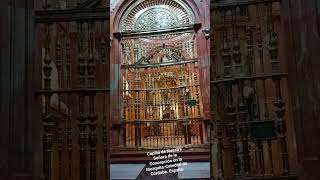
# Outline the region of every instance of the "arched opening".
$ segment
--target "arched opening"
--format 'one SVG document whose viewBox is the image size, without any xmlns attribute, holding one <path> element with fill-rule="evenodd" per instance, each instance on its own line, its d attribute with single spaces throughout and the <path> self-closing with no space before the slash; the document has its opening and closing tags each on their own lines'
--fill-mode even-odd
<svg viewBox="0 0 320 180">
<path fill-rule="evenodd" d="M 194 15 L 190 8 L 182 2 L 176 1 L 149 1 L 138 1 L 132 4 L 125 12 L 122 16 L 119 25 L 120 33 L 127 33 L 126 37 L 120 39 L 121 59 L 122 104 L 122 111 L 121 115 L 125 124 L 122 140 L 123 146 L 128 147 L 161 147 L 165 145 L 169 146 L 202 144 L 206 142 L 205 130 L 199 130 L 204 128 L 202 120 L 203 120 L 202 106 L 199 78 L 198 59 L 196 46 L 197 46 L 196 32 L 192 29 L 172 32 L 177 28 L 194 25 Z M 143 32 L 148 34 L 143 35 Z"/>
<path fill-rule="evenodd" d="M 208 2 L 193 2 L 176 0 L 172 1 L 162 0 L 146 0 L 142 1 L 122 1 L 114 7 L 111 18 L 112 45 L 111 57 L 112 65 L 111 69 L 113 78 L 117 80 L 111 90 L 115 104 L 112 110 L 115 115 L 112 120 L 114 129 L 113 133 L 118 135 L 119 139 L 113 141 L 113 157 L 118 157 L 117 153 L 124 151 L 129 157 L 124 161 L 114 158 L 110 160 L 128 164 L 131 160 L 130 156 L 140 156 L 133 152 L 138 149 L 142 150 L 180 147 L 187 151 L 198 153 L 199 151 L 189 149 L 204 147 L 205 154 L 209 155 L 209 120 L 204 102 L 207 103 L 209 88 L 209 83 L 207 67 L 203 65 L 208 63 L 208 43 L 203 31 L 207 26 L 205 16 L 205 12 L 209 10 Z M 144 163 L 148 160 L 144 153 L 138 162 Z M 203 7 L 203 14 L 198 12 Z M 193 155 L 192 158 L 200 158 Z"/>
</svg>

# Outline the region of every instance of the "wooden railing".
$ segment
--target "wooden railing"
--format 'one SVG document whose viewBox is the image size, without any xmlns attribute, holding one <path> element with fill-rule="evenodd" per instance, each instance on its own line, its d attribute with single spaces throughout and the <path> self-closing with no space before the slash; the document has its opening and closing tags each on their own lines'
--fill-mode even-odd
<svg viewBox="0 0 320 180">
<path fill-rule="evenodd" d="M 270 75 L 253 76 L 212 81 L 211 85 L 213 109 L 215 119 L 214 123 L 215 131 L 215 139 L 217 140 L 218 158 L 218 171 L 220 177 L 256 177 L 260 176 L 267 177 L 287 177 L 291 176 L 289 164 L 289 153 L 287 139 L 286 116 L 286 104 L 284 100 L 287 95 L 283 90 L 287 76 L 286 74 L 268 74 Z M 230 159 L 232 166 L 226 164 Z M 228 154 L 231 159 L 222 154 Z M 267 91 L 270 96 L 265 96 Z M 260 89 L 258 93 L 257 89 Z"/>
<path fill-rule="evenodd" d="M 209 125 L 207 121 L 200 119 L 183 119 L 179 120 L 170 120 L 148 121 L 127 121 L 123 123 L 123 142 L 125 147 L 132 148 L 136 147 L 151 148 L 163 147 L 170 146 L 199 145 L 208 143 L 208 131 Z"/>
</svg>

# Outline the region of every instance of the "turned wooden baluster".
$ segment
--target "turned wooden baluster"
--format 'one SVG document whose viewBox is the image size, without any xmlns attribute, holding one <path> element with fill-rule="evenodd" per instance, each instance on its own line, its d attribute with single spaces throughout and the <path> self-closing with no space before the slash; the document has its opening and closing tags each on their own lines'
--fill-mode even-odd
<svg viewBox="0 0 320 180">
<path fill-rule="evenodd" d="M 127 145 L 127 130 L 128 132 L 127 124 L 123 122 L 122 122 L 121 126 L 123 135 L 122 136 L 122 144 L 125 148 Z"/>
<path fill-rule="evenodd" d="M 243 158 L 243 168 L 245 176 L 248 176 L 250 173 L 250 161 L 249 148 L 248 139 L 250 138 L 249 131 L 248 122 L 248 118 L 244 115 L 243 114 L 240 118 L 240 125 L 239 125 L 242 142 Z M 244 109 L 245 104 L 244 100 L 245 100 L 243 92 L 244 85 L 244 81 L 240 81 L 238 87 L 239 101 L 239 106 L 242 112 Z"/>
<path fill-rule="evenodd" d="M 90 180 L 95 180 L 96 178 L 96 152 L 97 136 L 96 131 L 97 125 L 96 120 L 97 122 L 97 118 L 95 110 L 95 94 L 90 94 L 89 99 L 89 116 L 88 121 L 89 119 L 89 131 L 90 129 L 89 137 L 90 155 Z"/>
<path fill-rule="evenodd" d="M 62 168 L 62 159 L 63 143 L 63 135 L 62 128 L 58 127 L 57 134 L 57 141 L 58 147 L 57 145 L 58 153 L 58 163 L 59 175 L 58 173 L 59 180 L 62 180 L 63 173 Z"/>
<path fill-rule="evenodd" d="M 106 62 L 106 57 L 107 51 L 106 40 L 108 40 L 104 37 L 102 37 L 100 43 L 100 50 L 101 58 L 101 62 L 104 63 Z"/>
<path fill-rule="evenodd" d="M 63 73 L 64 68 L 63 67 L 64 63 L 63 50 L 62 45 L 63 47 L 62 40 L 62 32 L 61 34 L 59 28 L 57 28 L 56 46 L 56 50 L 55 63 L 57 67 L 58 73 L 58 86 L 60 89 L 63 88 L 63 77 L 64 71 Z M 62 130 L 60 127 L 56 127 L 58 128 L 57 133 L 57 141 L 58 147 L 57 145 L 58 153 L 58 174 L 59 180 L 62 180 L 63 173 L 62 170 L 62 153 L 63 143 Z M 58 93 L 58 111 L 61 112 L 61 98 L 62 98 L 60 93 Z M 59 26 L 60 26 L 60 24 L 56 24 Z M 59 123 L 56 125 L 59 126 Z"/>
<path fill-rule="evenodd" d="M 255 74 L 255 65 L 254 58 L 253 41 L 253 34 L 252 30 L 250 26 L 248 26 L 246 30 L 246 35 L 247 41 L 246 39 L 247 43 L 247 58 L 248 58 L 247 60 L 249 65 L 248 70 L 248 74 L 251 75 Z"/>
<path fill-rule="evenodd" d="M 217 66 L 216 62 L 216 58 L 217 54 L 216 49 L 216 44 L 215 40 L 216 41 L 214 32 L 211 32 L 210 35 L 211 35 L 210 40 L 211 51 L 210 56 L 211 60 L 210 65 L 210 79 L 212 80 L 216 79 L 216 64 Z M 213 31 L 213 27 L 212 26 L 211 31 Z"/>
<path fill-rule="evenodd" d="M 238 155 L 238 150 L 239 150 L 237 142 L 237 131 L 235 123 L 230 123 L 229 126 L 229 128 L 231 136 L 232 151 L 233 165 L 234 173 L 235 177 L 239 177 L 240 175 L 240 163 Z"/>
<path fill-rule="evenodd" d="M 90 131 L 89 146 L 90 144 L 90 178 L 91 180 L 95 180 L 96 178 L 96 145 L 97 141 L 96 128 L 96 124 L 93 120 L 89 127 Z"/>
<path fill-rule="evenodd" d="M 81 87 L 85 87 L 86 81 L 86 77 L 85 79 L 87 67 L 85 54 L 84 41 L 83 23 L 78 23 L 78 37 L 79 41 L 78 45 L 79 59 L 78 58 L 79 64 L 78 68 L 79 76 L 79 86 Z"/>
<path fill-rule="evenodd" d="M 73 143 L 72 136 L 72 124 L 70 116 L 67 123 L 67 143 L 68 159 L 68 179 L 71 180 L 72 180 L 72 141 Z"/>
<path fill-rule="evenodd" d="M 212 118 L 208 124 L 209 128 L 208 129 L 208 140 L 211 146 L 211 150 L 217 148 L 217 152 L 216 156 L 217 160 L 217 178 L 222 180 L 223 176 L 223 167 L 222 146 L 222 142 L 223 136 L 222 132 L 220 114 L 219 108 L 220 98 L 219 100 L 220 95 L 219 86 L 215 84 L 214 85 L 212 82 L 210 91 L 212 92 L 210 93 L 211 99 L 211 114 Z M 214 165 L 214 161 L 215 157 L 211 156 L 211 178 L 214 178 L 213 168 L 215 164 Z M 214 144 L 214 140 L 217 139 L 217 143 L 216 147 Z"/>
<path fill-rule="evenodd" d="M 94 41 L 93 32 L 90 32 L 89 35 L 89 40 L 88 45 L 89 43 L 88 49 L 88 53 L 87 62 L 88 60 L 87 69 L 87 78 L 88 86 L 92 88 L 95 87 L 95 72 L 96 62 L 94 54 Z"/>
<path fill-rule="evenodd" d="M 243 73 L 243 69 L 242 56 L 240 43 L 239 39 L 239 35 L 237 21 L 237 15 L 236 11 L 237 7 L 234 7 L 232 10 L 232 34 L 233 38 L 232 55 L 232 63 L 234 64 L 233 71 L 233 75 L 236 76 L 241 76 Z"/>
<path fill-rule="evenodd" d="M 51 175 L 52 155 L 53 136 L 52 130 L 53 132 L 53 127 L 54 125 L 51 118 L 46 118 L 44 121 L 44 127 L 43 146 L 43 152 L 44 160 L 43 158 L 44 168 L 44 172 L 45 180 L 51 180 Z"/>
<path fill-rule="evenodd" d="M 52 117 L 50 117 L 49 112 L 49 111 L 46 111 L 43 120 L 44 133 L 43 138 L 43 158 L 44 172 L 45 180 L 51 180 L 52 169 L 51 167 L 52 163 L 53 139 L 53 133 L 54 123 Z M 49 108 L 50 102 L 51 97 L 50 95 L 46 95 L 45 98 L 45 105 L 47 110 L 49 109 Z"/>
<path fill-rule="evenodd" d="M 216 120 L 216 126 L 218 143 L 217 145 L 218 153 L 217 151 L 218 157 L 218 177 L 219 179 L 223 179 L 224 177 L 224 168 L 222 152 L 223 152 L 223 122 L 221 118 L 222 117 L 220 113 L 221 113 L 219 108 L 222 108 L 219 106 L 221 106 L 219 97 L 221 97 L 221 91 L 219 85 L 215 86 L 214 87 L 215 99 L 217 103 L 216 110 L 217 110 L 216 113 L 218 113 Z M 213 102 L 210 103 L 214 103 L 214 100 Z"/>
<path fill-rule="evenodd" d="M 80 116 L 79 121 L 80 123 L 78 124 L 79 130 L 79 136 L 80 156 L 80 180 L 86 180 L 87 173 L 86 158 L 86 149 L 87 139 L 87 135 L 85 131 L 86 131 L 86 124 L 82 123 L 80 119 L 82 119 Z"/>
<path fill-rule="evenodd" d="M 43 140 L 43 157 L 44 175 L 45 180 L 51 180 L 51 171 L 52 157 L 53 133 L 53 126 L 54 126 L 52 117 L 50 117 L 50 108 L 51 94 L 45 94 L 44 97 L 45 101 L 44 104 L 45 108 L 43 116 L 43 127 L 44 131 Z M 51 59 L 49 54 L 50 40 L 50 24 L 46 24 L 44 30 L 46 35 L 45 50 L 44 64 L 43 68 L 44 78 L 44 84 L 43 88 L 47 90 L 51 90 L 51 77 L 52 67 L 50 66 L 51 62 Z"/>
<path fill-rule="evenodd" d="M 267 6 L 267 26 L 268 30 L 267 43 L 267 48 L 269 52 L 270 58 L 270 62 L 272 66 L 272 73 L 277 73 L 280 71 L 278 57 L 278 42 L 277 35 L 274 30 L 273 16 L 272 13 L 272 3 L 268 3 Z"/>
<path fill-rule="evenodd" d="M 57 28 L 56 46 L 55 49 L 55 63 L 57 68 L 58 74 L 58 87 L 61 88 L 62 88 L 62 83 L 63 79 L 62 81 L 63 71 L 63 62 L 62 47 L 61 36 L 59 32 L 59 28 Z M 58 24 L 57 24 L 58 26 L 60 25 Z"/>
<path fill-rule="evenodd" d="M 267 141 L 268 147 L 269 158 L 270 164 L 270 176 L 274 176 L 274 170 L 273 163 L 272 148 L 272 139 L 268 139 Z"/>
<path fill-rule="evenodd" d="M 107 157 L 108 159 L 108 148 L 109 144 L 108 143 L 108 131 L 105 125 L 103 125 L 103 147 L 104 157 L 103 155 L 104 160 L 104 164 L 105 172 L 108 172 L 109 171 Z M 105 120 L 102 122 L 106 122 L 105 115 L 103 119 Z"/>
<path fill-rule="evenodd" d="M 71 47 L 70 38 L 68 34 L 67 34 L 65 39 L 66 47 L 65 45 L 66 59 L 66 86 L 67 88 L 71 88 L 72 87 L 71 82 L 72 84 L 71 75 L 71 58 L 72 54 L 71 53 Z"/>
<path fill-rule="evenodd" d="M 265 173 L 264 158 L 264 154 L 262 140 L 258 139 L 256 142 L 258 151 L 258 161 L 259 165 L 258 163 L 259 166 L 258 171 L 259 175 L 263 176 Z"/>
<path fill-rule="evenodd" d="M 224 64 L 224 72 L 223 76 L 225 77 L 229 77 L 232 76 L 232 72 L 230 67 L 232 67 L 232 61 L 231 63 L 232 58 L 230 44 L 228 38 L 228 31 L 226 27 L 227 27 L 226 22 L 226 10 L 224 10 L 223 13 L 223 28 L 224 26 L 223 33 L 223 38 L 222 43 L 223 41 L 221 48 L 221 54 L 222 60 Z"/>
<path fill-rule="evenodd" d="M 276 110 L 275 110 L 277 118 L 276 123 L 278 136 L 280 140 L 281 150 L 281 154 L 283 170 L 283 174 L 284 176 L 288 176 L 289 174 L 289 168 L 288 153 L 287 144 L 286 127 L 286 123 L 284 119 L 285 111 L 285 104 L 283 101 L 281 93 L 281 81 L 280 77 L 278 78 L 274 78 L 275 89 L 276 93 L 276 100 L 274 103 L 275 108 L 276 106 Z"/>
<path fill-rule="evenodd" d="M 80 180 L 86 180 L 87 178 L 87 169 L 86 154 L 87 136 L 86 129 L 87 125 L 86 123 L 87 117 L 85 113 L 84 102 L 85 104 L 85 99 L 86 95 L 82 93 L 79 93 L 79 115 L 78 119 L 79 137 L 79 142 L 80 150 L 79 148 L 80 162 Z"/>
<path fill-rule="evenodd" d="M 223 137 L 222 126 L 220 118 L 218 118 L 217 121 L 217 127 L 218 143 L 217 147 L 218 149 L 218 177 L 222 179 L 224 176 L 223 159 L 222 153 L 223 143 Z"/>
<path fill-rule="evenodd" d="M 85 102 L 86 94 L 85 94 L 81 92 L 79 94 L 78 92 L 79 102 L 79 115 L 78 119 L 79 139 L 79 147 L 80 145 L 79 154 L 80 162 L 79 167 L 80 165 L 80 170 L 79 174 L 80 176 L 80 180 L 86 180 L 87 178 L 86 150 L 87 140 L 86 125 L 87 116 L 85 108 Z M 79 49 L 79 60 L 78 58 L 79 64 L 79 87 L 81 88 L 85 88 L 87 83 L 86 82 L 86 78 L 87 64 L 86 49 L 84 44 L 85 34 L 83 26 L 84 26 L 83 22 L 78 23 Z"/>
<path fill-rule="evenodd" d="M 135 136 L 135 147 L 141 147 L 141 122 L 137 121 L 134 122 Z"/>
</svg>

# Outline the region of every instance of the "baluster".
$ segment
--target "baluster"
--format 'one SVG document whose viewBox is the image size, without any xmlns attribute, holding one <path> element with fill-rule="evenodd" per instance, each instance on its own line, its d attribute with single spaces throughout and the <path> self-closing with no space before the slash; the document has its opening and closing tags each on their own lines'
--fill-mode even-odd
<svg viewBox="0 0 320 180">
<path fill-rule="evenodd" d="M 203 127 L 202 124 L 203 126 L 203 121 L 200 121 L 198 122 L 199 126 L 199 134 L 200 138 L 199 136 L 200 140 L 200 144 L 203 144 L 204 143 L 203 134 L 204 136 L 203 132 L 203 128 L 202 130 Z"/>
<path fill-rule="evenodd" d="M 249 129 L 248 125 L 248 121 L 244 122 L 242 126 L 243 136 L 242 144 L 243 148 L 243 154 L 244 168 L 244 172 L 246 176 L 250 175 L 251 169 L 251 163 L 250 165 L 251 159 L 249 153 L 249 145 L 248 140 L 250 136 L 249 137 L 248 127 Z"/>
<path fill-rule="evenodd" d="M 210 44 L 211 50 L 210 56 L 211 54 L 210 59 L 211 59 L 210 72 L 210 76 L 211 74 L 210 79 L 212 80 L 216 79 L 217 72 L 216 71 L 217 64 L 216 63 L 216 58 L 217 54 L 216 49 L 217 49 L 216 44 L 216 39 L 215 34 L 214 32 L 210 32 L 210 37 L 211 35 L 210 40 L 211 40 Z M 213 27 L 212 26 L 211 31 L 213 31 Z"/>
<path fill-rule="evenodd" d="M 135 138 L 134 143 L 135 141 L 134 146 L 137 147 L 138 147 L 138 137 L 139 139 L 138 134 L 138 123 L 136 120 L 134 123 L 134 135 L 135 133 L 134 140 Z"/>
<path fill-rule="evenodd" d="M 272 147 L 272 139 L 268 139 L 267 141 L 268 147 L 269 158 L 270 164 L 270 176 L 274 176 L 274 169 L 273 162 Z"/>
<path fill-rule="evenodd" d="M 287 144 L 286 127 L 286 123 L 284 119 L 285 112 L 284 105 L 285 107 L 285 103 L 283 101 L 281 93 L 281 83 L 280 85 L 281 79 L 279 78 L 274 78 L 275 89 L 276 93 L 276 100 L 274 103 L 275 108 L 276 106 L 276 110 L 275 110 L 277 118 L 276 122 L 277 128 L 277 132 L 280 140 L 281 150 L 281 154 L 283 170 L 283 174 L 284 176 L 288 176 L 289 174 L 289 168 L 288 153 Z"/>
<path fill-rule="evenodd" d="M 233 158 L 234 171 L 235 177 L 239 177 L 240 175 L 240 163 L 238 153 L 239 150 L 237 142 L 237 129 L 235 124 L 233 123 L 229 125 L 230 130 L 231 134 L 231 139 Z"/>
<path fill-rule="evenodd" d="M 174 135 L 173 122 L 168 123 L 170 124 L 169 128 L 170 126 L 170 133 L 169 131 L 170 138 L 171 146 L 175 145 L 174 138 L 176 137 Z"/>
<path fill-rule="evenodd" d="M 257 153 L 258 159 L 258 171 L 259 175 L 263 176 L 265 173 L 264 158 L 264 154 L 262 141 L 259 139 L 258 141 L 257 139 L 256 145 L 257 143 L 258 155 Z"/>
<path fill-rule="evenodd" d="M 108 175 L 109 168 L 108 159 L 108 145 L 109 147 L 108 140 L 108 132 L 109 132 L 105 125 L 104 124 L 102 128 L 103 132 L 103 149 L 104 157 L 103 155 L 104 160 L 104 164 L 105 172 L 107 172 L 106 174 Z M 106 122 L 106 117 L 104 114 L 103 118 L 103 122 Z M 126 145 L 126 142 L 125 143 Z"/>
<path fill-rule="evenodd" d="M 217 120 L 217 127 L 218 143 L 217 147 L 218 151 L 217 153 L 218 155 L 218 176 L 219 178 L 223 178 L 224 176 L 224 170 L 223 165 L 224 167 L 223 160 L 222 152 L 223 144 L 223 135 L 221 121 L 219 117 Z"/>
<path fill-rule="evenodd" d="M 51 180 L 51 176 L 52 171 L 51 167 L 52 163 L 52 156 L 53 134 L 53 126 L 54 126 L 52 117 L 50 117 L 50 108 L 51 94 L 45 94 L 44 97 L 45 103 L 44 101 L 45 109 L 43 115 L 43 127 L 44 131 L 43 140 L 43 156 L 44 156 L 43 160 L 44 172 L 45 180 Z M 50 66 L 51 62 L 51 59 L 49 54 L 50 40 L 50 24 L 46 24 L 45 26 L 44 33 L 46 34 L 45 53 L 43 70 L 44 76 L 44 84 L 43 88 L 47 90 L 51 90 L 51 77 L 52 67 Z"/>
<path fill-rule="evenodd" d="M 80 180 L 86 180 L 87 171 L 86 166 L 86 148 L 85 150 L 86 145 L 86 141 L 87 139 L 85 131 L 86 129 L 86 125 L 82 124 L 79 124 L 79 137 L 80 153 Z"/>
<path fill-rule="evenodd" d="M 97 124 L 96 123 L 97 117 L 95 111 L 95 94 L 90 94 L 89 99 L 89 119 L 88 117 L 89 123 L 89 131 L 90 129 L 89 135 L 89 139 L 88 137 L 89 142 L 88 143 L 90 147 L 90 180 L 95 180 L 96 178 L 96 145 L 97 141 L 96 128 Z"/>
<path fill-rule="evenodd" d="M 214 103 L 216 100 L 217 105 L 212 106 L 214 111 L 215 109 L 217 114 L 215 117 L 216 133 L 217 141 L 218 139 L 217 146 L 217 155 L 218 175 L 218 179 L 223 179 L 224 177 L 223 158 L 222 154 L 223 144 L 223 131 L 222 126 L 223 128 L 222 122 L 223 124 L 220 114 L 220 109 L 219 109 L 221 94 L 221 90 L 219 85 L 214 85 L 212 89 L 213 91 L 211 96 L 213 96 L 212 98 L 212 102 L 210 103 Z M 214 137 L 214 121 L 213 123 L 211 119 L 210 135 L 211 135 L 209 140 L 212 142 Z"/>
<path fill-rule="evenodd" d="M 62 55 L 63 57 L 62 53 L 62 49 L 61 38 L 59 34 L 59 30 L 57 27 L 56 43 L 55 54 L 56 52 L 55 59 L 55 63 L 57 68 L 58 74 L 58 87 L 61 88 L 62 88 L 62 81 L 63 83 L 62 75 L 63 73 L 62 66 L 63 68 Z M 58 26 L 60 25 L 58 24 L 57 24 Z"/>
<path fill-rule="evenodd" d="M 264 60 L 263 49 L 263 43 L 261 31 L 261 27 L 259 26 L 258 25 L 257 32 L 257 38 L 258 48 L 260 63 L 261 73 L 264 74 L 265 74 Z M 266 88 L 266 84 L 265 79 L 262 79 L 263 90 L 264 107 L 264 118 L 265 120 L 268 119 L 269 115 L 268 104 L 267 105 Z"/>
<path fill-rule="evenodd" d="M 157 137 L 157 141 L 159 138 L 159 144 L 157 144 L 157 146 L 161 146 L 162 144 L 165 145 L 167 143 L 166 138 L 167 132 L 166 130 L 167 126 L 166 128 L 166 123 L 162 122 L 161 121 L 160 126 L 162 129 L 160 129 L 161 135 L 160 133 L 160 138 L 158 135 Z"/>
<path fill-rule="evenodd" d="M 96 124 L 94 121 L 90 124 L 89 129 L 90 127 L 90 137 L 89 141 L 90 149 L 90 178 L 91 180 L 95 180 L 96 178 L 96 145 L 97 141 L 96 128 Z"/>
<path fill-rule="evenodd" d="M 51 173 L 52 155 L 52 140 L 53 142 L 52 135 L 52 130 L 53 124 L 50 119 L 50 122 L 48 118 L 45 123 L 44 121 L 44 135 L 43 139 L 44 145 L 43 144 L 44 148 L 43 152 L 44 156 L 44 170 L 45 180 L 51 180 Z"/>
<path fill-rule="evenodd" d="M 162 129 L 161 127 L 161 123 L 160 122 L 156 122 L 155 127 L 155 131 L 154 135 L 157 141 L 156 140 L 157 144 L 156 142 L 156 147 L 159 147 L 159 138 L 161 138 L 160 134 L 161 135 L 160 133 Z"/>
<path fill-rule="evenodd" d="M 79 148 L 80 162 L 80 180 L 85 180 L 87 179 L 86 174 L 87 176 L 86 161 L 86 146 L 87 142 L 86 125 L 86 118 L 84 105 L 84 101 L 85 95 L 81 93 L 79 95 L 79 115 L 78 119 L 79 137 L 79 142 L 80 150 Z"/>
<path fill-rule="evenodd" d="M 127 124 L 124 122 L 126 121 L 122 122 L 122 126 L 121 124 L 122 129 L 123 137 L 122 135 L 122 140 L 123 142 L 122 143 L 125 148 L 127 145 L 127 130 L 128 132 Z"/>
<path fill-rule="evenodd" d="M 79 73 L 79 86 L 81 87 L 85 87 L 86 81 L 86 77 L 85 79 L 86 73 L 86 69 L 87 65 L 85 61 L 85 53 L 84 40 L 85 36 L 83 30 L 83 23 L 78 23 L 78 35 L 79 41 L 78 45 L 79 59 L 78 58 L 79 65 L 78 69 Z"/>
<path fill-rule="evenodd" d="M 240 128 L 241 139 L 242 143 L 243 159 L 243 169 L 246 177 L 247 176 L 250 174 L 250 161 L 249 148 L 248 141 L 249 137 L 249 133 L 248 128 L 249 130 L 248 123 L 248 119 L 242 114 L 244 109 L 245 109 L 244 100 L 245 99 L 244 94 L 244 83 L 243 81 L 239 81 L 238 88 L 239 101 L 238 105 L 241 111 L 240 124 L 239 128 Z M 248 106 L 247 108 L 249 108 Z M 246 115 L 248 115 L 247 113 Z"/>
<path fill-rule="evenodd" d="M 153 127 L 153 123 L 151 122 L 149 122 L 148 135 L 149 142 L 149 146 L 152 147 L 153 145 L 152 133 Z"/>
<path fill-rule="evenodd" d="M 191 139 L 191 131 L 190 127 L 191 125 L 190 121 L 187 121 L 186 123 L 187 129 L 186 127 L 187 131 L 187 144 L 192 144 Z"/>
<path fill-rule="evenodd" d="M 53 132 L 52 134 L 54 123 L 53 125 L 53 120 L 46 112 L 46 114 L 43 120 L 44 133 L 43 140 L 43 145 L 44 163 L 43 161 L 44 167 L 44 172 L 45 180 L 51 180 L 51 176 L 52 171 L 51 167 L 52 163 L 52 155 L 53 137 Z M 50 101 L 50 96 L 46 96 L 46 100 L 44 101 Z"/>
<path fill-rule="evenodd" d="M 67 88 L 71 88 L 72 87 L 71 82 L 72 84 L 71 75 L 71 47 L 70 38 L 67 33 L 66 38 L 66 44 L 65 48 L 66 56 L 66 72 Z"/>
<path fill-rule="evenodd" d="M 221 49 L 221 54 L 224 65 L 223 70 L 224 68 L 224 77 L 231 77 L 232 75 L 231 67 L 232 67 L 230 47 L 229 47 L 230 45 L 228 41 L 227 34 L 227 30 L 228 29 L 224 28 L 223 39 L 223 43 Z M 225 27 L 226 27 L 225 23 L 224 26 Z"/>
<path fill-rule="evenodd" d="M 67 124 L 67 143 L 68 159 L 68 179 L 72 180 L 72 126 L 71 117 L 69 117 Z"/>
<path fill-rule="evenodd" d="M 59 180 L 62 180 L 62 174 L 63 176 L 62 167 L 62 153 L 63 143 L 62 130 L 59 126 L 58 129 L 57 134 L 58 152 L 58 163 L 59 175 L 58 173 Z"/>
<path fill-rule="evenodd" d="M 107 38 L 103 37 L 101 37 L 100 44 L 100 48 L 101 46 L 100 50 L 101 58 L 101 62 L 104 63 L 106 62 L 107 46 L 106 45 Z"/>
<path fill-rule="evenodd" d="M 188 126 L 186 121 L 183 122 L 184 132 L 183 130 L 184 136 L 184 142 L 185 140 L 184 144 L 187 145 L 188 143 L 188 127 L 186 126 Z"/>
<path fill-rule="evenodd" d="M 267 33 L 268 31 L 267 39 L 267 48 L 269 52 L 270 56 L 270 61 L 272 69 L 272 73 L 278 73 L 280 69 L 279 70 L 278 52 L 278 42 L 277 35 L 274 30 L 273 16 L 272 13 L 272 1 L 270 4 L 270 2 L 266 4 L 267 18 Z"/>
<path fill-rule="evenodd" d="M 142 124 L 143 125 L 140 121 L 139 123 L 139 126 L 138 131 L 139 137 L 138 141 L 139 139 L 139 147 L 141 147 L 142 137 L 143 139 L 142 134 L 142 126 L 143 128 Z"/>
<path fill-rule="evenodd" d="M 237 19 L 236 12 L 235 8 L 233 9 L 232 22 L 233 37 L 233 41 L 232 58 L 233 62 L 232 62 L 234 65 L 233 70 L 234 68 L 233 75 L 236 76 L 240 76 L 243 74 L 242 59 L 242 55 L 240 50 L 241 50 L 238 34 L 238 28 L 236 24 Z"/>
<path fill-rule="evenodd" d="M 249 75 L 255 75 L 255 63 L 254 58 L 253 41 L 253 35 L 252 30 L 250 26 L 248 26 L 246 30 L 247 46 L 247 54 L 248 52 L 247 57 L 248 59 L 247 60 L 249 64 L 249 68 L 248 66 L 249 72 L 248 70 Z"/>
</svg>

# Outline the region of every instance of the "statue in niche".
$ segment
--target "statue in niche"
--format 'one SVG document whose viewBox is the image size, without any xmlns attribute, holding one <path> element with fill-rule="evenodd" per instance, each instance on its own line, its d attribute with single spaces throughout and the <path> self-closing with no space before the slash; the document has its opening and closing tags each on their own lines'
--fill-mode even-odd
<svg viewBox="0 0 320 180">
<path fill-rule="evenodd" d="M 190 97 L 190 92 L 189 88 L 186 88 L 184 92 L 183 90 L 183 94 L 186 99 L 189 99 Z"/>
<path fill-rule="evenodd" d="M 174 119 L 175 117 L 174 110 L 171 109 L 171 106 L 166 106 L 165 111 L 164 109 L 163 117 L 161 118 L 166 119 Z"/>
<path fill-rule="evenodd" d="M 163 117 L 161 118 L 166 119 L 170 119 L 170 107 L 166 107 L 163 113 Z"/>
</svg>

